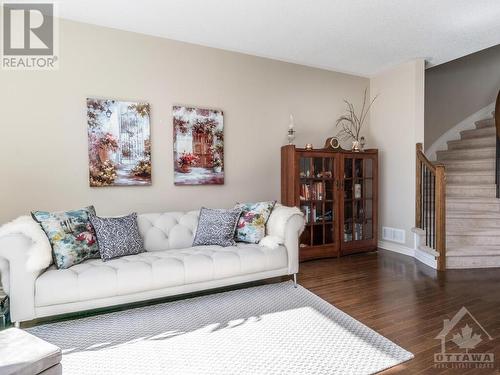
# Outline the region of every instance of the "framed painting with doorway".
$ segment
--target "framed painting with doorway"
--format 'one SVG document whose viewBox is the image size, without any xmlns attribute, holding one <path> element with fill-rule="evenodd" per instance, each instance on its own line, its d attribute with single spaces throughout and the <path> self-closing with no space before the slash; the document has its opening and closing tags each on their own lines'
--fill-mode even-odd
<svg viewBox="0 0 500 375">
<path fill-rule="evenodd" d="M 224 184 L 224 159 L 223 112 L 219 110 L 180 106 L 173 106 L 174 164 L 174 185 L 189 185 Z"/>
<path fill-rule="evenodd" d="M 99 99 L 87 98 L 87 105 L 88 144 L 89 162 L 89 181 L 91 187 L 118 186 L 151 185 L 151 151 L 150 128 L 150 104 L 143 102 L 133 102 L 108 99 Z"/>
</svg>

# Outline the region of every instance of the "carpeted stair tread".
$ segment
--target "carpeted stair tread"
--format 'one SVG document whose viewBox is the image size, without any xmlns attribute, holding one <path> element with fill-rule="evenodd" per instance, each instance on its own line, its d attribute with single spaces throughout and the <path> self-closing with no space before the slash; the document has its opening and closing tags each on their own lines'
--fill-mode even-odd
<svg viewBox="0 0 500 375">
<path fill-rule="evenodd" d="M 451 160 L 457 160 L 461 161 L 466 160 L 471 160 L 484 159 L 495 158 L 496 152 L 496 147 L 480 147 L 482 148 L 468 149 L 464 149 L 441 151 L 437 151 L 437 155 L 438 161 Z"/>
<path fill-rule="evenodd" d="M 476 128 L 480 129 L 481 128 L 494 127 L 495 125 L 494 119 L 493 117 L 491 118 L 483 119 L 475 122 L 475 124 Z"/>
<path fill-rule="evenodd" d="M 441 160 L 438 162 L 446 166 L 446 172 L 461 171 L 476 171 L 480 170 L 485 171 L 494 170 L 495 166 L 495 158 L 491 157 L 492 158 L 477 159 L 455 160 Z"/>
<path fill-rule="evenodd" d="M 461 230 L 446 230 L 447 236 L 457 236 L 478 237 L 482 236 L 487 237 L 500 237 L 500 230 L 495 228 L 485 228 L 487 229 L 483 229 Z"/>
<path fill-rule="evenodd" d="M 496 256 L 500 256 L 500 245 L 497 246 L 493 245 L 485 246 L 469 246 L 451 247 L 447 248 L 446 252 L 447 256 L 451 257 L 456 256 L 476 256 L 480 255 L 489 256 L 491 255 Z"/>
<path fill-rule="evenodd" d="M 460 134 L 462 139 L 466 139 L 478 137 L 482 137 L 490 135 L 495 135 L 496 131 L 495 127 L 484 127 L 486 128 L 481 128 L 477 129 L 477 128 L 466 130 L 461 131 Z"/>
<path fill-rule="evenodd" d="M 447 211 L 446 216 L 448 218 L 453 218 L 476 219 L 486 219 L 499 220 L 500 222 L 500 212 L 486 212 L 480 211 L 476 212 L 466 211 L 462 211 L 456 210 L 458 211 Z"/>
<path fill-rule="evenodd" d="M 474 149 L 485 147 L 491 147 L 496 145 L 496 137 L 493 135 L 488 135 L 488 136 L 465 139 L 453 140 L 447 142 L 448 150 Z"/>
<path fill-rule="evenodd" d="M 482 203 L 496 204 L 500 204 L 500 199 L 496 198 L 476 197 L 450 197 L 449 200 L 452 201 L 460 201 L 458 202 L 464 201 L 468 201 Z"/>
</svg>

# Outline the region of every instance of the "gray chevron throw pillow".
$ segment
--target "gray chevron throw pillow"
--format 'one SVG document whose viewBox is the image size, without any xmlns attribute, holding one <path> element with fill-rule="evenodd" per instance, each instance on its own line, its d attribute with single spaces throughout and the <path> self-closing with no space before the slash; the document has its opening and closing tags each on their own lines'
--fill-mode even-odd
<svg viewBox="0 0 500 375">
<path fill-rule="evenodd" d="M 137 214 L 133 213 L 126 216 L 114 218 L 102 218 L 95 215 L 89 215 L 90 221 L 95 230 L 101 258 L 104 262 L 114 258 L 129 255 L 137 254 L 145 251 L 143 240 L 140 234 L 137 222 Z"/>
<path fill-rule="evenodd" d="M 198 225 L 195 237 L 193 242 L 193 246 L 212 245 L 216 245 L 226 247 L 235 245 L 234 236 L 235 231 L 238 220 L 241 214 L 241 209 L 239 208 L 226 210 L 227 209 L 215 209 L 201 208 Z"/>
</svg>

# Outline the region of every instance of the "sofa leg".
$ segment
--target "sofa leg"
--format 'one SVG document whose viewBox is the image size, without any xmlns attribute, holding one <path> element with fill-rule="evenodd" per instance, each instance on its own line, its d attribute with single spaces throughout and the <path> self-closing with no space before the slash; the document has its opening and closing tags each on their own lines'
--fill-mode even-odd
<svg viewBox="0 0 500 375">
<path fill-rule="evenodd" d="M 293 278 L 294 286 L 296 289 L 298 285 L 297 280 L 297 274 L 295 274 L 297 273 L 293 274 Z"/>
<path fill-rule="evenodd" d="M 20 328 L 20 323 L 21 322 L 18 321 L 14 322 L 15 329 L 16 328 Z"/>
</svg>

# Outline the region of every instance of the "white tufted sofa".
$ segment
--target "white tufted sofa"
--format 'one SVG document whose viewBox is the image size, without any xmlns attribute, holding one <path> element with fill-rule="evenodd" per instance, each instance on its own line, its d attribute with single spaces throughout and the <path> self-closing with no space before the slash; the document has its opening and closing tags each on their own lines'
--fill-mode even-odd
<svg viewBox="0 0 500 375">
<path fill-rule="evenodd" d="M 10 299 L 12 321 L 19 322 L 49 316 L 130 303 L 203 290 L 279 276 L 296 274 L 298 270 L 298 239 L 304 220 L 301 215 L 293 215 L 284 224 L 285 232 L 284 244 L 274 249 L 251 244 L 238 244 L 233 247 L 205 246 L 191 247 L 198 220 L 199 210 L 187 213 L 175 212 L 159 214 L 143 214 L 138 216 L 139 227 L 144 240 L 146 252 L 136 255 L 127 256 L 104 262 L 99 259 L 91 259 L 67 269 L 57 270 L 54 265 L 44 270 L 29 273 L 26 269 L 26 260 L 31 241 L 22 235 L 8 236 L 0 239 L 0 260 L 8 260 L 8 292 Z"/>
</svg>

